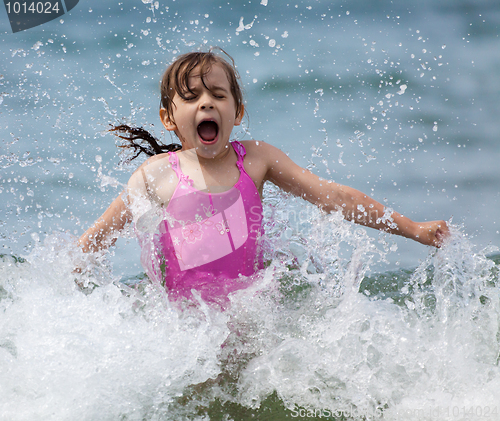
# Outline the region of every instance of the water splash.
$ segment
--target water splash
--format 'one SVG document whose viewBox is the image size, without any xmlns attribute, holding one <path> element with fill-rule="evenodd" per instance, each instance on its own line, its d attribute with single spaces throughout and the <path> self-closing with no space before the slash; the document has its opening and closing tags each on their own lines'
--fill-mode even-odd
<svg viewBox="0 0 500 421">
<path fill-rule="evenodd" d="M 227 333 L 227 328 L 223 322 L 227 317 L 201 305 L 196 311 L 182 312 L 171 306 L 150 286 L 145 286 L 141 293 L 118 282 L 104 264 L 93 264 L 91 280 L 95 289 L 87 287 L 84 294 L 74 281 L 82 279 L 74 272 L 74 257 L 78 252 L 67 237 L 50 236 L 23 262 L 4 256 L 1 266 L 1 290 L 2 326 L 0 333 L 0 358 L 4 368 L 0 387 L 2 394 L 0 405 L 4 418 L 15 420 L 48 419 L 142 419 L 152 412 L 176 399 L 188 385 L 200 383 L 218 375 L 219 369 L 216 355 Z"/>
<path fill-rule="evenodd" d="M 4 256 L 0 262 L 0 360 L 4 368 L 0 385 L 0 410 L 9 420 L 68 419 L 211 419 L 220 415 L 220 405 L 236 420 L 240 413 L 254 414 L 276 407 L 277 417 L 289 417 L 301 410 L 348 414 L 346 419 L 422 419 L 422 411 L 441 410 L 440 420 L 453 419 L 453 407 L 489 408 L 493 420 L 500 382 L 498 340 L 500 307 L 497 262 L 486 256 L 495 250 L 477 250 L 456 227 L 451 241 L 440 250 L 432 252 L 416 269 L 372 274 L 373 266 L 384 261 L 392 247 L 368 236 L 366 230 L 343 220 L 340 214 L 324 215 L 318 210 L 274 189 L 268 189 L 265 209 L 267 241 L 265 252 L 268 266 L 250 288 L 230 294 L 230 308 L 223 313 L 200 300 L 192 306 L 177 306 L 140 275 L 128 280 L 117 278 L 105 255 L 82 255 L 71 236 L 53 233 L 40 242 L 35 234 L 35 249 L 23 259 Z"/>
</svg>

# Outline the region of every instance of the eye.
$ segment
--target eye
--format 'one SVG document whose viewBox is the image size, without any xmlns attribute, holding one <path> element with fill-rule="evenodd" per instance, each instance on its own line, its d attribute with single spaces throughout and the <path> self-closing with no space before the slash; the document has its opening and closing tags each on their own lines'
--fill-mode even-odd
<svg viewBox="0 0 500 421">
<path fill-rule="evenodd" d="M 188 102 L 195 100 L 197 97 L 198 99 L 199 94 L 196 89 L 197 88 L 189 89 L 191 88 L 186 88 L 182 91 L 184 92 L 179 92 L 179 96 L 185 101 Z"/>
<path fill-rule="evenodd" d="M 224 90 L 219 89 L 215 89 L 211 91 L 211 92 L 214 98 L 219 99 L 225 99 L 227 96 L 226 92 L 224 92 Z"/>
</svg>

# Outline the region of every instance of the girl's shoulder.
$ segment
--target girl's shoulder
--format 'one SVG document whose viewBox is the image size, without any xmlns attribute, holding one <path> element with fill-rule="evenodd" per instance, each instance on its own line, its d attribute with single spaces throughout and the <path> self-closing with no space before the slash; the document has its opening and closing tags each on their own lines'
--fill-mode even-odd
<svg viewBox="0 0 500 421">
<path fill-rule="evenodd" d="M 269 163 L 278 156 L 283 153 L 277 148 L 263 141 L 253 140 L 248 140 L 244 141 L 239 141 L 244 147 L 246 151 L 246 159 L 250 159 L 264 163 Z"/>
<path fill-rule="evenodd" d="M 169 158 L 169 154 L 171 153 L 162 153 L 150 157 L 143 163 L 141 165 L 138 169 L 142 167 L 146 167 L 150 165 L 157 164 L 158 164 L 160 160 L 162 165 L 166 164 L 170 166 Z"/>
<path fill-rule="evenodd" d="M 261 153 L 267 151 L 268 151 L 272 148 L 275 148 L 269 144 L 265 142 L 257 140 L 244 140 L 242 141 L 237 141 L 241 144 L 242 144 L 245 149 L 247 154 L 252 153 Z"/>
<path fill-rule="evenodd" d="M 262 191 L 263 182 L 269 178 L 269 172 L 277 162 L 281 162 L 286 155 L 277 148 L 263 141 L 249 140 L 240 142 L 245 147 L 246 153 L 244 160 L 244 166 L 246 171 L 256 185 L 260 192 Z"/>
<path fill-rule="evenodd" d="M 264 142 L 256 140 L 239 140 L 236 142 L 242 144 L 245 148 L 246 149 L 250 148 L 254 148 L 264 143 Z"/>
<path fill-rule="evenodd" d="M 173 172 L 172 166 L 169 160 L 169 153 L 163 153 L 161 154 L 155 155 L 149 158 L 140 165 L 133 173 L 130 178 L 128 182 L 128 187 L 130 188 L 142 190 L 145 189 L 145 179 L 152 177 L 154 173 L 161 172 Z"/>
</svg>

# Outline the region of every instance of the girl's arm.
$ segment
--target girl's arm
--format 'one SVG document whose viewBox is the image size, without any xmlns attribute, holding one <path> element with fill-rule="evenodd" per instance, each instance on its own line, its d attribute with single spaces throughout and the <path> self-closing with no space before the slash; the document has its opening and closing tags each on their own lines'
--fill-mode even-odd
<svg viewBox="0 0 500 421">
<path fill-rule="evenodd" d="M 103 214 L 79 239 L 79 244 L 84 252 L 95 252 L 113 245 L 117 238 L 115 234 L 119 231 L 121 231 L 127 222 L 131 221 L 131 214 L 128 208 L 122 198 L 123 192 L 115 199 Z"/>
<path fill-rule="evenodd" d="M 346 219 L 362 225 L 413 239 L 423 244 L 439 247 L 445 237 L 449 235 L 449 231 L 445 221 L 415 222 L 397 212 L 392 212 L 383 205 L 365 194 L 353 188 L 322 179 L 309 171 L 298 166 L 280 150 L 268 144 L 260 142 L 256 149 L 260 148 L 259 153 L 266 161 L 266 174 L 264 179 L 272 182 L 284 190 L 307 200 L 328 212 L 340 210 Z"/>
<path fill-rule="evenodd" d="M 128 182 L 126 190 L 117 197 L 103 214 L 79 239 L 79 244 L 84 252 L 95 252 L 113 245 L 117 239 L 117 233 L 123 229 L 127 223 L 132 221 L 133 217 L 130 206 L 135 200 L 140 199 L 144 203 L 149 202 L 147 190 L 141 171 L 142 167 L 149 164 L 151 160 L 156 160 L 158 156 L 148 159 L 145 163 L 144 163 L 133 173 Z M 127 196 L 127 205 L 122 199 Z"/>
</svg>

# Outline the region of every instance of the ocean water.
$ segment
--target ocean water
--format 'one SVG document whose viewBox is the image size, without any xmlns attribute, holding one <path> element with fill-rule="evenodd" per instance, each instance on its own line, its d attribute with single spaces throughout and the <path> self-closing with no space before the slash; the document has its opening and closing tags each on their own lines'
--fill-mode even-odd
<svg viewBox="0 0 500 421">
<path fill-rule="evenodd" d="M 417 420 L 500 419 L 498 254 L 499 234 L 498 98 L 500 93 L 500 3 L 493 1 L 293 1 L 115 1 L 83 0 L 60 19 L 12 35 L 5 12 L 0 11 L 0 177 L 0 420 L 122 420 L 359 419 Z M 135 166 L 122 167 L 114 138 L 105 132 L 109 125 L 124 122 L 145 126 L 169 143 L 158 119 L 159 82 L 162 72 L 175 55 L 211 45 L 221 46 L 234 58 L 243 81 L 248 117 L 235 138 L 264 140 L 286 151 L 297 163 L 335 181 L 353 186 L 415 220 L 445 219 L 450 222 L 454 237 L 439 251 L 347 223 L 337 215 L 323 216 L 313 207 L 266 186 L 267 269 L 256 278 L 254 286 L 231 296 L 231 309 L 222 313 L 200 303 L 199 307 L 180 310 L 144 279 L 136 241 L 126 232 L 113 249 L 99 256 L 82 256 L 73 243 L 120 192 Z M 72 273 L 75 263 L 84 261 L 90 270 L 81 276 Z"/>
</svg>

